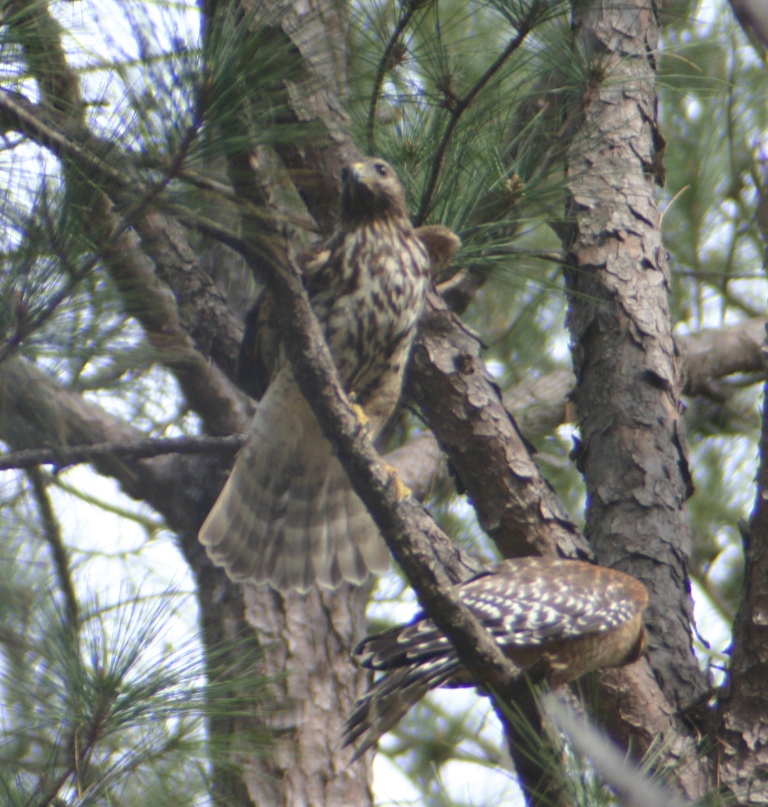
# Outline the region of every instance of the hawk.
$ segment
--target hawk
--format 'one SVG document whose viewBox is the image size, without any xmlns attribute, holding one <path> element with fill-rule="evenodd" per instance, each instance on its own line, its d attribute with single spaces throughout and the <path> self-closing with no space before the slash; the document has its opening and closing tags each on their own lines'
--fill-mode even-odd
<svg viewBox="0 0 768 807">
<path fill-rule="evenodd" d="M 472 611 L 505 653 L 522 671 L 542 668 L 549 685 L 561 685 L 597 668 L 623 666 L 639 658 L 645 647 L 643 616 L 649 598 L 644 584 L 625 573 L 579 561 L 529 557 L 505 561 L 456 587 L 460 600 Z M 364 667 L 385 673 L 357 703 L 345 727 L 344 745 L 360 740 L 355 757 L 360 756 L 405 715 L 429 690 L 441 686 L 472 686 L 473 680 L 461 664 L 451 644 L 428 617 L 421 612 L 409 623 L 364 639 L 354 651 Z"/>
<path fill-rule="evenodd" d="M 277 589 L 307 591 L 315 584 L 334 589 L 343 580 L 361 584 L 368 573 L 388 569 L 389 553 L 367 509 L 352 489 L 347 476 L 298 387 L 278 335 L 272 298 L 266 296 L 252 313 L 249 327 L 257 338 L 246 350 L 253 380 L 250 391 L 260 398 L 246 444 L 238 455 L 230 477 L 202 527 L 199 536 L 213 562 L 224 567 L 232 581 L 266 582 Z M 409 219 L 403 189 L 392 167 L 382 159 L 365 159 L 343 169 L 339 220 L 336 230 L 318 254 L 303 267 L 311 305 L 320 322 L 344 387 L 366 414 L 374 440 L 391 416 L 401 394 L 404 374 L 426 293 L 434 240 L 441 241 L 439 231 L 419 239 Z"/>
</svg>

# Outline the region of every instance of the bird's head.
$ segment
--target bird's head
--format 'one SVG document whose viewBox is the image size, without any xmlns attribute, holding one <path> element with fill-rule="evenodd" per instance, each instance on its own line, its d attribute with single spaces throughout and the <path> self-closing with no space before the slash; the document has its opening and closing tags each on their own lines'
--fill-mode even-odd
<svg viewBox="0 0 768 807">
<path fill-rule="evenodd" d="M 342 169 L 341 218 L 345 224 L 361 224 L 371 221 L 392 218 L 408 218 L 403 188 L 393 168 L 384 160 L 377 158 L 368 158 L 349 165 Z"/>
</svg>

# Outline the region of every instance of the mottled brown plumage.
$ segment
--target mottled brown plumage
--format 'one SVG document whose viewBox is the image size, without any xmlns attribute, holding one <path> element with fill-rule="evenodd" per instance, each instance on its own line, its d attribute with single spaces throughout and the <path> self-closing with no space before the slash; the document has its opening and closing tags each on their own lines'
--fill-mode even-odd
<svg viewBox="0 0 768 807">
<path fill-rule="evenodd" d="M 551 685 L 563 684 L 593 669 L 625 665 L 637 659 L 645 647 L 643 616 L 649 597 L 643 584 L 631 576 L 613 570 L 577 561 L 532 557 L 504 561 L 496 567 L 456 587 L 459 596 L 513 662 L 524 671 L 537 664 Z M 430 690 L 440 686 L 469 686 L 474 682 L 459 661 L 450 642 L 425 615 L 419 613 L 412 622 L 367 638 L 354 650 L 365 667 L 385 673 L 357 704 L 345 727 L 345 745 L 359 740 L 357 756 L 373 746 L 381 735 L 395 726 L 408 710 Z"/>
<path fill-rule="evenodd" d="M 260 400 L 247 443 L 239 454 L 229 480 L 200 531 L 200 539 L 215 563 L 224 567 L 232 580 L 266 582 L 279 589 L 308 590 L 314 583 L 333 588 L 343 580 L 359 584 L 369 572 L 388 568 L 388 553 L 372 519 L 356 494 L 300 391 L 280 344 L 271 297 L 265 297 L 250 316 L 249 332 L 256 337 L 247 348 L 245 360 L 250 363 L 250 389 Z M 343 170 L 339 225 L 327 243 L 303 268 L 312 306 L 321 323 L 342 382 L 368 416 L 374 438 L 389 418 L 400 396 L 404 372 L 424 299 L 429 270 L 429 253 L 414 232 L 407 213 L 403 190 L 392 168 L 381 159 L 366 159 Z"/>
</svg>

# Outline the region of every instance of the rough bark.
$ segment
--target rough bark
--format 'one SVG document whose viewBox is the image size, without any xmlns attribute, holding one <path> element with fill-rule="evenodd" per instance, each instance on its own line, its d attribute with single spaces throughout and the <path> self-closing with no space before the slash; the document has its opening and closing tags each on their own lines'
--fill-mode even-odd
<svg viewBox="0 0 768 807">
<path fill-rule="evenodd" d="M 442 448 L 446 451 L 457 474 L 475 505 L 481 525 L 493 539 L 504 558 L 536 554 L 578 558 L 591 558 L 591 551 L 565 513 L 531 457 L 530 450 L 504 406 L 498 389 L 488 377 L 481 356 L 479 339 L 469 331 L 436 295 L 431 295 L 422 320 L 409 371 L 406 393 L 423 411 Z"/>
<path fill-rule="evenodd" d="M 668 274 L 652 184 L 660 169 L 660 136 L 656 125 L 654 53 L 658 45 L 659 28 L 654 9 L 644 2 L 616 3 L 574 3 L 575 40 L 589 62 L 593 77 L 582 98 L 583 125 L 567 153 L 567 182 L 571 197 L 568 213 L 566 276 L 570 297 L 568 319 L 577 384 L 574 396 L 582 440 L 577 459 L 588 489 L 586 534 L 601 564 L 629 572 L 645 582 L 651 595 L 647 618 L 650 664 L 661 691 L 674 710 L 688 706 L 705 692 L 706 684 L 691 649 L 692 604 L 687 573 L 691 536 L 683 505 L 691 490 L 679 402 L 680 382 L 667 302 Z M 700 776 L 694 796 L 707 784 L 707 776 Z M 676 728 L 683 739 L 689 733 L 678 720 Z"/>
<path fill-rule="evenodd" d="M 765 688 L 768 677 L 768 384 L 764 388 L 760 450 L 760 462 L 757 479 L 757 495 L 748 528 L 744 531 L 745 553 L 745 577 L 742 599 L 735 618 L 730 678 L 726 692 L 721 703 L 721 725 L 719 735 L 718 755 L 720 778 L 739 805 L 755 805 L 768 803 L 768 780 L 765 773 L 768 768 L 768 745 L 765 740 L 768 723 L 768 693 Z"/>
<path fill-rule="evenodd" d="M 245 609 L 242 613 L 250 636 L 263 646 L 259 672 L 276 678 L 269 688 L 276 708 L 264 718 L 273 738 L 272 746 L 262 755 L 251 754 L 243 762 L 242 781 L 248 797 L 237 803 L 274 807 L 289 805 L 310 805 L 316 807 L 345 807 L 370 804 L 371 758 L 362 758 L 351 764 L 352 749 L 341 749 L 340 744 L 345 718 L 366 687 L 366 675 L 349 664 L 349 648 L 365 633 L 365 606 L 369 592 L 367 586 L 343 589 L 333 593 L 316 589 L 305 595 L 292 594 L 283 596 L 268 588 L 247 586 L 244 591 Z M 247 725 L 231 724 L 226 732 L 236 745 L 238 732 L 247 730 Z M 216 594 L 200 575 L 201 593 Z M 212 625 L 211 637 L 221 636 L 222 624 Z M 238 595 L 234 604 L 241 605 L 243 597 Z M 222 805 L 231 803 L 223 798 Z"/>
</svg>

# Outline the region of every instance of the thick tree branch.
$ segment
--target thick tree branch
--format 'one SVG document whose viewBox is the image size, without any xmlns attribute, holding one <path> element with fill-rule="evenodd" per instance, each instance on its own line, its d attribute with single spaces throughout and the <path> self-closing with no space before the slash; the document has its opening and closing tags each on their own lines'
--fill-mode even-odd
<svg viewBox="0 0 768 807">
<path fill-rule="evenodd" d="M 708 686 L 692 651 L 692 604 L 687 568 L 691 534 L 684 503 L 691 490 L 679 402 L 680 385 L 667 298 L 669 282 L 653 180 L 659 176 L 660 138 L 656 118 L 655 54 L 659 37 L 657 9 L 640 0 L 616 3 L 572 3 L 575 45 L 592 66 L 592 81 L 582 90 L 582 124 L 567 151 L 567 183 L 570 194 L 564 235 L 566 284 L 570 293 L 568 319 L 577 384 L 574 396 L 581 432 L 578 460 L 587 488 L 587 534 L 601 564 L 632 573 L 646 584 L 651 594 L 646 620 L 649 639 L 648 657 L 659 687 L 657 708 L 677 711 L 699 698 Z M 678 780 L 691 796 L 698 797 L 710 774 L 706 761 L 692 761 Z M 678 720 L 673 742 L 693 756 L 695 736 Z"/>
<path fill-rule="evenodd" d="M 716 383 L 731 375 L 758 373 L 762 371 L 762 346 L 765 340 L 765 318 L 759 317 L 719 329 L 708 329 L 675 338 L 680 353 L 678 364 L 683 381 L 682 394 L 689 396 L 705 396 L 720 401 L 729 393 Z M 564 369 L 526 380 L 504 392 L 504 405 L 514 417 L 522 433 L 531 438 L 545 436 L 567 421 L 566 407 L 576 384 L 576 375 L 570 370 Z"/>
<path fill-rule="evenodd" d="M 414 349 L 405 393 L 422 411 L 474 503 L 481 526 L 495 542 L 504 558 L 534 554 L 578 558 L 592 558 L 591 549 L 565 513 L 532 458 L 530 450 L 504 406 L 498 389 L 486 373 L 478 338 L 465 327 L 435 294 L 429 296 Z"/>
<path fill-rule="evenodd" d="M 738 373 L 759 373 L 764 369 L 762 348 L 766 337 L 766 321 L 764 317 L 750 319 L 732 326 L 716 329 L 708 329 L 676 339 L 681 354 L 679 363 L 683 380 L 682 394 L 692 396 L 710 394 L 715 386 L 715 382 L 727 376 Z"/>
</svg>

